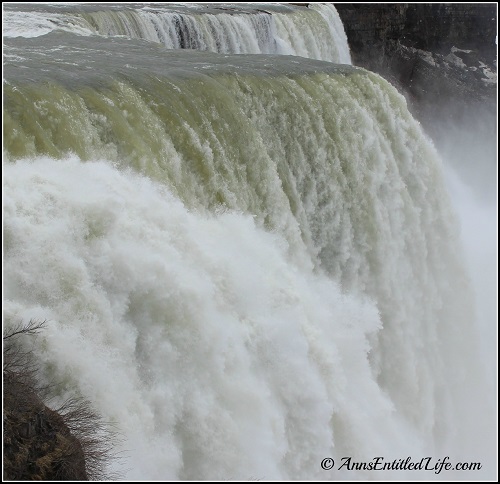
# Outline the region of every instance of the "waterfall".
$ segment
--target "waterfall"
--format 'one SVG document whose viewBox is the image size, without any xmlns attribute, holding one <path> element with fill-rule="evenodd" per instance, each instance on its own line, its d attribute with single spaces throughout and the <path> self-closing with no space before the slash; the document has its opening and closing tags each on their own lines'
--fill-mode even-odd
<svg viewBox="0 0 500 484">
<path fill-rule="evenodd" d="M 478 371 L 477 342 L 473 322 L 473 298 L 463 266 L 457 223 L 445 189 L 439 155 L 407 109 L 404 97 L 382 78 L 361 68 L 294 56 L 272 55 L 285 45 L 321 57 L 308 40 L 316 35 L 311 23 L 327 22 L 329 32 L 339 31 L 333 6 L 313 5 L 314 22 L 309 8 L 258 14 L 183 13 L 182 29 L 198 42 L 191 49 L 172 50 L 166 39 L 180 39 L 167 31 L 181 15 L 152 8 L 78 12 L 100 35 L 78 35 L 67 31 L 5 39 L 4 134 L 4 315 L 7 326 L 35 318 L 50 321 L 34 348 L 45 380 L 61 382 L 59 398 L 81 393 L 122 432 L 126 479 L 322 479 L 373 478 L 373 472 L 322 471 L 322 458 L 369 460 L 380 454 L 388 459 L 444 453 L 462 435 L 456 422 L 465 417 L 460 402 L 462 387 L 472 388 Z M 251 40 L 258 55 L 236 55 L 246 32 Z M 212 40 L 238 30 L 241 34 L 209 48 Z M 387 478 L 395 474 L 380 472 L 375 478 Z M 415 471 L 397 475 L 414 479 Z"/>
<path fill-rule="evenodd" d="M 31 7 L 32 11 L 26 12 L 26 5 L 19 11 L 15 9 L 5 11 L 7 20 L 3 36 L 10 37 L 43 35 L 55 30 L 62 30 L 82 35 L 123 36 L 160 43 L 169 49 L 191 49 L 230 54 L 277 54 L 294 55 L 340 63 L 351 64 L 350 55 L 344 30 L 336 9 L 330 4 L 312 4 L 310 8 L 305 8 L 281 5 L 269 5 L 265 10 L 249 4 L 245 6 L 232 5 L 228 7 L 213 5 L 208 12 L 207 7 L 185 6 L 164 4 L 152 6 L 101 6 L 68 6 L 54 7 L 47 12 L 47 7 Z"/>
</svg>

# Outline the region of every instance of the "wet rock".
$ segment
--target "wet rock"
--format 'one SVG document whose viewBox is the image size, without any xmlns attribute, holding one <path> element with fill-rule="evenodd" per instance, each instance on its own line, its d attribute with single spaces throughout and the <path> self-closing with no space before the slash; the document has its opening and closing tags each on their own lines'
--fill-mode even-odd
<svg viewBox="0 0 500 484">
<path fill-rule="evenodd" d="M 4 447 L 3 476 L 4 480 L 88 480 L 85 464 L 85 457 L 79 440 L 72 435 L 61 415 L 44 405 L 37 395 L 18 382 L 6 381 L 4 385 L 4 420 L 3 435 Z"/>
<path fill-rule="evenodd" d="M 424 125 L 430 126 L 437 117 L 465 117 L 469 111 L 479 106 L 493 112 L 496 108 L 496 4 L 335 4 L 344 25 L 350 46 L 353 63 L 378 73 L 395 85 L 406 94 L 411 109 Z"/>
</svg>

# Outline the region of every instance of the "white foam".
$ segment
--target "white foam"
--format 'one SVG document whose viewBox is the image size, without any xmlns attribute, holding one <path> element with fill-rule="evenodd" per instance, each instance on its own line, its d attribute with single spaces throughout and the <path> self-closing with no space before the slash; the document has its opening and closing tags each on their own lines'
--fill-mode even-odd
<svg viewBox="0 0 500 484">
<path fill-rule="evenodd" d="M 75 159 L 60 161 L 40 159 L 5 165 L 5 316 L 7 324 L 31 318 L 50 320 L 37 354 L 50 367 L 50 378 L 66 382 L 66 392 L 79 391 L 92 401 L 105 418 L 115 422 L 123 435 L 128 479 L 278 479 L 325 477 L 318 463 L 326 456 L 338 456 L 355 449 L 359 455 L 374 455 L 381 451 L 407 452 L 420 450 L 418 433 L 410 433 L 375 380 L 367 358 L 370 347 L 366 336 L 380 330 L 381 325 L 375 305 L 368 300 L 342 294 L 334 281 L 295 266 L 286 255 L 287 243 L 279 235 L 263 232 L 248 215 L 229 212 L 215 216 L 189 211 L 163 188 L 135 174 L 120 172 L 105 163 L 82 163 Z"/>
</svg>

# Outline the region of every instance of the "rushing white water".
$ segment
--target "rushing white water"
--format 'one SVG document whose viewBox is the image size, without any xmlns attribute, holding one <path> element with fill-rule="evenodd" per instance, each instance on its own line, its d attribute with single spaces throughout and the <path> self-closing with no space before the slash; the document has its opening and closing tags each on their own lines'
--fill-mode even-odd
<svg viewBox="0 0 500 484">
<path fill-rule="evenodd" d="M 34 345 L 45 381 L 60 382 L 59 399 L 81 393 L 124 435 L 122 475 L 128 479 L 432 479 L 435 473 L 321 470 L 321 459 L 351 456 L 358 461 L 431 457 L 481 461 L 461 442 L 482 435 L 471 430 L 478 405 L 465 395 L 483 395 L 479 347 L 469 280 L 464 271 L 458 229 L 444 184 L 439 156 L 407 109 L 404 98 L 380 77 L 360 69 L 288 56 L 234 56 L 169 50 L 137 40 L 53 33 L 36 38 L 7 40 L 4 97 L 4 316 L 7 327 L 33 318 L 50 321 Z M 327 19 L 333 10 L 317 6 L 320 17 Z M 275 30 L 294 32 L 284 20 Z"/>
<path fill-rule="evenodd" d="M 171 50 L 184 48 L 230 54 L 288 54 L 346 64 L 352 63 L 343 26 L 335 7 L 330 4 L 312 4 L 310 9 L 287 6 L 275 7 L 269 11 L 260 9 L 256 6 L 222 5 L 205 6 L 193 4 L 190 9 L 163 4 L 142 7 L 130 5 L 128 8 L 102 5 L 96 7 L 72 6 L 49 12 L 5 10 L 4 37 L 36 37 L 58 29 L 82 35 L 124 36 L 160 43 Z"/>
<path fill-rule="evenodd" d="M 318 464 L 324 454 L 339 457 L 349 453 L 370 459 L 382 447 L 385 456 L 401 451 L 414 456 L 447 446 L 452 436 L 455 390 L 469 378 L 468 361 L 475 343 L 468 320 L 466 293 L 461 285 L 447 205 L 433 151 L 407 112 L 399 111 L 404 100 L 375 77 L 352 74 L 346 78 L 333 76 L 304 79 L 294 98 L 305 111 L 293 110 L 302 135 L 273 121 L 288 103 L 286 98 L 271 111 L 263 93 L 252 103 L 243 94 L 246 84 L 242 78 L 236 97 L 255 119 L 241 143 L 248 147 L 258 173 L 238 180 L 238 165 L 228 145 L 217 155 L 207 140 L 228 143 L 211 128 L 205 135 L 198 125 L 187 126 L 190 142 L 203 148 L 205 167 L 219 174 L 200 191 L 196 181 L 180 167 L 195 167 L 180 145 L 154 157 L 173 156 L 171 186 L 197 209 L 192 213 L 167 191 L 147 180 L 104 163 L 56 162 L 44 158 L 5 166 L 5 267 L 6 319 L 13 322 L 35 317 L 53 322 L 39 353 L 55 379 L 68 382 L 66 392 L 78 391 L 89 397 L 106 417 L 116 421 L 127 437 L 125 447 L 130 453 L 128 478 L 307 478 L 323 476 Z M 302 89 L 336 92 L 343 83 L 345 89 L 336 102 L 312 114 L 304 109 L 315 100 Z M 210 207 L 211 190 L 220 191 L 236 211 L 215 215 L 201 207 Z M 340 117 L 347 106 L 359 140 L 330 122 L 333 111 Z M 371 92 L 370 99 L 386 117 L 382 130 L 372 121 L 377 112 L 356 97 L 361 86 Z M 284 88 L 294 93 L 295 80 L 266 80 L 265 92 L 274 97 Z M 312 271 L 317 263 L 333 276 L 333 280 Z M 275 234 L 264 232 L 262 224 L 270 226 Z M 458 339 L 453 328 L 462 327 Z"/>
<path fill-rule="evenodd" d="M 128 479 L 150 479 L 309 478 L 321 475 L 318 458 L 355 448 L 361 454 L 376 452 L 379 443 L 396 450 L 414 448 L 397 427 L 391 402 L 374 381 L 367 356 L 367 335 L 381 329 L 376 307 L 369 301 L 341 294 L 337 283 L 294 266 L 286 255 L 287 242 L 280 235 L 263 232 L 248 215 L 233 213 L 206 215 L 190 212 L 164 189 L 145 178 L 119 171 L 104 163 L 81 163 L 76 159 L 59 162 L 41 159 L 6 166 L 5 241 L 8 255 L 5 270 L 7 300 L 4 310 L 7 319 L 46 318 L 51 319 L 39 355 L 58 379 L 63 378 L 98 405 L 105 417 L 117 422 L 126 439 Z M 331 431 L 338 424 L 338 436 Z"/>
<path fill-rule="evenodd" d="M 2 16 L 2 33 L 4 38 L 27 37 L 29 38 L 41 36 L 56 30 L 60 30 L 74 33 L 80 35 L 92 35 L 94 31 L 83 18 L 76 15 L 71 15 L 67 13 L 40 11 L 35 10 L 27 11 L 25 9 L 17 10 L 11 10 L 15 6 L 4 1 Z"/>
</svg>

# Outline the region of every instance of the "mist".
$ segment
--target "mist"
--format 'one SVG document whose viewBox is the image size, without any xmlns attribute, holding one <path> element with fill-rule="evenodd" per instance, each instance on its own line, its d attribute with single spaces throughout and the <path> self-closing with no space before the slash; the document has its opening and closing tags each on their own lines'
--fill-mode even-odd
<svg viewBox="0 0 500 484">
<path fill-rule="evenodd" d="M 459 444 L 460 451 L 466 456 L 488 463 L 497 462 L 497 442 L 496 438 L 497 420 L 496 404 L 497 386 L 497 262 L 498 258 L 497 185 L 497 128 L 496 117 L 490 106 L 480 106 L 467 112 L 467 117 L 442 119 L 432 124 L 432 132 L 436 146 L 443 160 L 445 179 L 452 203 L 459 221 L 465 261 L 473 287 L 475 299 L 475 326 L 478 330 L 483 380 L 471 382 L 480 395 L 470 389 L 464 392 L 463 413 L 466 417 L 463 423 L 468 438 Z M 483 468 L 483 479 L 495 479 L 496 468 Z"/>
</svg>

